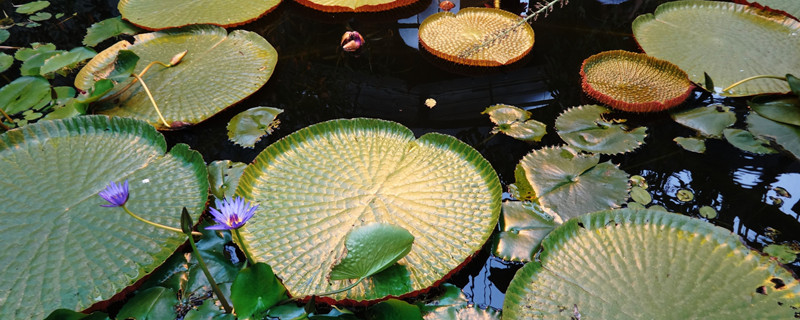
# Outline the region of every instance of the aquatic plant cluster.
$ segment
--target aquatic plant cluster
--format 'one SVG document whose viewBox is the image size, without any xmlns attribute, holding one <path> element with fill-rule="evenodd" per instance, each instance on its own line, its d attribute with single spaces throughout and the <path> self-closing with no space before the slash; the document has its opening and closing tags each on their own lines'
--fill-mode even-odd
<svg viewBox="0 0 800 320">
<path fill-rule="evenodd" d="M 419 319 L 646 318 L 783 319 L 797 317 L 800 306 L 800 282 L 787 266 L 798 260 L 800 244 L 768 242 L 760 252 L 743 244 L 739 235 L 709 222 L 726 213 L 706 204 L 687 216 L 675 213 L 653 200 L 657 192 L 642 175 L 629 175 L 615 160 L 642 149 L 652 133 L 640 118 L 664 116 L 694 136 L 675 136 L 673 142 L 688 153 L 704 154 L 709 146 L 724 142 L 749 155 L 779 154 L 795 163 L 800 160 L 800 45 L 799 7 L 782 2 L 669 1 L 634 19 L 629 29 L 643 52 L 608 50 L 586 57 L 578 71 L 587 104 L 563 107 L 554 119 L 536 119 L 535 109 L 501 103 L 486 106 L 480 116 L 492 125 L 483 141 L 471 141 L 432 131 L 421 135 L 394 121 L 359 116 L 315 122 L 275 140 L 269 136 L 281 125 L 293 125 L 285 109 L 257 106 L 229 116 L 227 139 L 232 147 L 257 152 L 251 163 L 208 159 L 185 143 L 167 143 L 166 131 L 189 131 L 221 117 L 232 106 L 273 84 L 269 78 L 284 64 L 302 62 L 302 54 L 279 60 L 289 48 L 274 45 L 257 32 L 237 28 L 282 18 L 281 1 L 120 0 L 120 15 L 90 25 L 80 47 L 63 50 L 48 42 L 1 47 L 0 66 L 7 83 L 0 90 L 0 216 L 9 221 L 0 236 L 5 249 L 0 256 L 0 313 L 16 319 Z M 431 11 L 418 25 L 418 54 L 447 69 L 465 73 L 507 71 L 526 63 L 534 46 L 534 21 L 570 3 L 564 0 L 547 0 L 518 12 L 506 11 L 498 0 L 483 7 L 462 7 L 458 0 L 429 3 Z M 297 0 L 298 8 L 325 17 L 352 16 L 345 33 L 331 41 L 345 59 L 371 62 L 375 34 L 354 30 L 357 19 L 418 15 L 426 3 L 410 0 L 331 1 Z M 502 308 L 478 306 L 449 280 L 483 251 L 520 268 L 506 288 Z M 2 22 L 0 44 L 22 28 L 32 29 L 66 17 L 48 12 L 49 1 L 31 1 L 13 7 L 18 22 Z M 512 179 L 502 177 L 482 150 L 493 138 L 523 143 L 526 154 L 515 161 Z M 749 96 L 745 114 L 719 103 L 687 108 L 687 99 L 700 101 Z M 673 192 L 678 202 L 692 203 L 696 193 L 684 187 Z M 793 197 L 785 188 L 771 188 L 773 205 Z M 430 113 L 445 106 L 427 95 L 419 107 Z M 771 47 L 756 63 L 749 48 Z"/>
</svg>

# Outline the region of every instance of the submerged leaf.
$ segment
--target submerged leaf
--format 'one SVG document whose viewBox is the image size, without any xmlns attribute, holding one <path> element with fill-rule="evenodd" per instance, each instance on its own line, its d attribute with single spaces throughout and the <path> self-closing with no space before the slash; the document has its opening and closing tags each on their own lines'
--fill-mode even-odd
<svg viewBox="0 0 800 320">
<path fill-rule="evenodd" d="M 600 155 L 575 153 L 575 151 L 564 147 L 548 147 L 534 151 L 523 157 L 520 163 L 542 206 L 551 210 L 557 215 L 556 221 L 561 222 L 583 214 L 599 210 L 617 207 L 624 202 L 628 195 L 628 175 L 610 162 L 599 163 Z"/>
<path fill-rule="evenodd" d="M 407 255 L 411 250 L 415 237 L 407 230 L 396 225 L 381 223 L 376 223 L 355 228 L 348 234 L 345 241 L 346 255 L 339 263 L 333 266 L 329 276 L 330 280 L 359 279 L 366 278 L 386 269 Z"/>
<path fill-rule="evenodd" d="M 636 53 L 619 50 L 600 52 L 584 60 L 581 68 L 582 86 L 584 92 L 601 102 L 619 110 L 634 112 L 651 112 L 662 111 L 678 105 L 687 99 L 693 88 L 685 72 L 670 62 L 654 58 L 645 54 Z"/>
<path fill-rule="evenodd" d="M 565 111 L 556 119 L 555 126 L 560 137 L 570 145 L 585 151 L 607 154 L 623 153 L 632 151 L 642 145 L 646 135 L 647 127 L 638 127 L 630 130 L 624 123 L 625 119 L 607 119 L 606 115 L 612 111 L 599 105 L 585 105 L 571 108 Z"/>
<path fill-rule="evenodd" d="M 665 212 L 625 209 L 598 212 L 571 220 L 553 231 L 543 242 L 538 261 L 529 263 L 519 270 L 507 289 L 503 309 L 503 319 L 508 320 L 541 318 L 568 319 L 575 313 L 586 319 L 788 319 L 795 317 L 800 300 L 800 285 L 788 270 L 742 244 L 738 235 L 698 219 Z"/>
<path fill-rule="evenodd" d="M 258 141 L 264 136 L 271 134 L 274 129 L 278 126 L 279 122 L 276 118 L 284 110 L 270 107 L 255 107 L 244 111 L 234 116 L 229 122 L 227 126 L 228 136 L 229 140 L 243 147 L 253 148 Z"/>
<path fill-rule="evenodd" d="M 546 125 L 536 120 L 529 120 L 531 114 L 527 111 L 513 106 L 502 104 L 498 104 L 489 107 L 482 112 L 482 114 L 488 114 L 491 121 L 497 125 L 492 129 L 492 133 L 501 132 L 516 139 L 524 141 L 540 141 L 542 137 L 546 134 Z"/>
<path fill-rule="evenodd" d="M 704 136 L 717 138 L 721 137 L 723 130 L 736 122 L 736 116 L 728 107 L 721 104 L 712 104 L 707 106 L 695 108 L 671 114 L 671 117 L 678 123 L 698 131 Z"/>
</svg>

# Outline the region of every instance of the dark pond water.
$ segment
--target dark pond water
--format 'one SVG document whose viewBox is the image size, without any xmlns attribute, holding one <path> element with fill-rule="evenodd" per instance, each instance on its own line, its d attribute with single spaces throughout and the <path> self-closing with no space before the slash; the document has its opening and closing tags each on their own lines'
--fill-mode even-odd
<svg viewBox="0 0 800 320">
<path fill-rule="evenodd" d="M 592 103 L 581 91 L 579 71 L 582 60 L 603 50 L 622 49 L 634 51 L 638 49 L 630 30 L 630 23 L 639 14 L 652 12 L 661 1 L 633 0 L 617 5 L 606 5 L 594 0 L 574 1 L 533 23 L 536 40 L 531 56 L 513 68 L 490 70 L 464 69 L 425 57 L 417 48 L 416 26 L 428 15 L 436 11 L 436 4 L 428 1 L 416 8 L 419 15 L 406 11 L 387 16 L 322 15 L 288 1 L 262 19 L 241 27 L 262 34 L 279 52 L 277 67 L 269 82 L 251 97 L 196 126 L 185 130 L 165 133 L 169 144 L 186 143 L 202 153 L 207 162 L 224 159 L 248 163 L 271 142 L 303 127 L 334 118 L 371 117 L 397 121 L 411 128 L 418 136 L 429 131 L 453 135 L 475 147 L 493 164 L 504 186 L 513 183 L 513 169 L 520 159 L 533 149 L 562 143 L 552 127 L 555 117 L 569 107 Z M 626 115 L 630 124 L 648 126 L 646 145 L 632 153 L 604 158 L 618 164 L 629 174 L 646 177 L 655 203 L 675 212 L 695 216 L 699 207 L 707 205 L 716 209 L 720 216 L 710 222 L 740 234 L 748 245 L 758 249 L 767 244 L 800 240 L 800 161 L 787 154 L 757 156 L 741 152 L 724 141 L 709 141 L 705 155 L 684 151 L 671 140 L 677 136 L 693 136 L 693 131 L 673 123 L 668 114 Z M 521 264 L 506 262 L 491 255 L 489 248 L 483 248 L 467 267 L 451 278 L 477 306 L 501 309 L 506 286 Z M 492 125 L 487 116 L 479 114 L 487 107 L 500 102 L 531 110 L 533 118 L 548 124 L 548 134 L 541 143 L 530 144 L 502 136 L 487 139 Z M 228 141 L 225 126 L 233 115 L 254 106 L 269 106 L 283 109 L 280 128 L 251 149 L 241 148 Z M 26 36 L 39 41 L 76 44 L 88 24 L 115 15 L 116 0 L 103 1 L 64 1 L 64 12 L 79 12 L 66 29 L 52 28 Z M 733 107 L 741 119 L 747 111 L 744 99 L 701 98 L 697 93 L 682 109 L 719 102 Z M 367 42 L 358 56 L 344 52 L 338 44 L 342 35 L 347 30 L 358 30 Z M 793 195 L 781 204 L 773 204 L 776 186 L 783 188 Z M 681 202 L 675 197 L 678 189 L 690 189 L 696 197 L 692 202 Z M 521 12 L 525 4 L 503 1 L 504 9 Z M 457 6 L 485 6 L 483 1 L 454 1 Z M 434 98 L 438 104 L 431 109 L 423 105 L 427 98 Z M 800 268 L 800 261 L 789 265 L 796 273 Z"/>
</svg>

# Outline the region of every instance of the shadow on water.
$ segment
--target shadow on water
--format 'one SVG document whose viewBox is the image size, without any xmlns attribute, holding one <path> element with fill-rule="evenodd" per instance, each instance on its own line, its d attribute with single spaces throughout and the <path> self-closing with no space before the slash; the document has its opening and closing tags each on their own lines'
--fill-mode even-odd
<svg viewBox="0 0 800 320">
<path fill-rule="evenodd" d="M 401 122 L 419 135 L 434 131 L 453 135 L 478 149 L 496 169 L 504 186 L 513 183 L 513 169 L 520 159 L 533 149 L 563 143 L 553 129 L 554 118 L 568 107 L 595 103 L 582 94 L 578 70 L 583 59 L 601 51 L 615 49 L 639 50 L 630 31 L 630 23 L 637 15 L 653 11 L 662 1 L 633 0 L 615 6 L 588 1 L 575 1 L 535 21 L 536 42 L 526 64 L 479 74 L 465 75 L 453 72 L 453 66 L 429 61 L 416 48 L 416 28 L 424 16 L 436 12 L 435 1 L 418 16 L 405 17 L 399 20 L 363 19 L 357 15 L 336 20 L 322 20 L 295 4 L 285 3 L 262 19 L 241 27 L 262 34 L 279 52 L 279 60 L 273 75 L 265 86 L 248 98 L 200 124 L 184 130 L 164 133 L 170 146 L 184 142 L 201 153 L 207 162 L 224 159 L 248 163 L 264 148 L 283 136 L 314 123 L 337 118 L 372 117 Z M 645 146 L 632 153 L 602 158 L 618 164 L 629 174 L 646 177 L 655 203 L 675 212 L 698 217 L 698 207 L 709 205 L 721 214 L 710 222 L 732 230 L 743 237 L 747 244 L 759 249 L 767 243 L 798 240 L 800 227 L 800 162 L 786 154 L 755 156 L 743 153 L 723 141 L 709 141 L 705 155 L 684 151 L 671 140 L 677 136 L 692 136 L 692 131 L 676 124 L 665 114 L 631 115 L 631 123 L 649 127 Z M 501 309 L 505 288 L 521 264 L 505 262 L 491 255 L 487 246 L 461 271 L 449 281 L 460 286 L 473 304 Z M 548 134 L 541 143 L 530 144 L 499 135 L 484 143 L 491 129 L 489 118 L 480 112 L 498 102 L 531 110 L 533 118 L 548 124 Z M 282 126 L 251 149 L 239 147 L 227 140 L 226 124 L 235 114 L 255 106 L 277 107 L 285 111 L 279 117 Z M 54 42 L 50 36 L 81 39 L 87 24 L 118 14 L 110 1 L 65 1 L 63 10 L 69 11 L 68 5 L 103 8 L 81 13 L 84 24 L 64 34 L 57 31 L 27 35 L 31 41 Z M 347 30 L 358 30 L 367 42 L 358 54 L 345 53 L 339 46 L 341 35 Z M 782 187 L 795 196 L 773 205 L 776 187 Z M 687 203 L 677 200 L 676 191 L 688 188 L 696 197 Z M 742 100 L 723 100 L 741 115 L 746 109 Z M 425 107 L 424 101 L 430 97 L 438 102 L 434 108 Z M 461 1 L 461 5 L 483 6 L 483 1 Z M 686 107 L 707 105 L 711 101 L 691 101 Z M 520 7 L 519 3 L 510 2 L 503 6 Z M 800 265 L 796 262 L 790 266 L 797 272 Z"/>
</svg>

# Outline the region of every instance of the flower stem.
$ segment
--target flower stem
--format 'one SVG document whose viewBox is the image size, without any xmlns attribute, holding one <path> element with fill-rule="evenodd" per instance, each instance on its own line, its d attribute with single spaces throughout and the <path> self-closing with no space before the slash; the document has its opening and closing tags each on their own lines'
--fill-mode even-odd
<svg viewBox="0 0 800 320">
<path fill-rule="evenodd" d="M 188 237 L 191 246 L 200 265 L 212 288 L 226 312 L 226 313 L 230 314 L 232 312 L 232 308 L 227 301 L 221 290 L 213 278 L 204 261 L 198 249 L 192 236 Z"/>
<path fill-rule="evenodd" d="M 233 231 L 232 233 L 239 245 L 239 247 L 245 255 L 246 258 L 248 262 L 248 265 L 256 263 L 249 251 L 246 247 L 242 241 L 242 237 L 240 233 L 238 228 L 231 230 Z"/>
<path fill-rule="evenodd" d="M 128 214 L 138 220 L 153 226 L 164 229 L 181 233 L 183 234 L 183 230 L 175 228 L 156 223 L 145 219 L 137 215 L 132 212 L 124 205 L 120 207 Z M 193 230 L 192 235 L 195 235 L 202 236 L 202 233 Z"/>
<path fill-rule="evenodd" d="M 744 83 L 752 80 L 768 78 L 769 79 L 775 79 L 787 81 L 786 77 L 775 76 L 771 75 L 756 75 L 758 76 L 754 76 L 743 79 L 734 83 L 727 87 L 722 90 L 724 92 L 728 91 L 731 89 Z"/>
<path fill-rule="evenodd" d="M 146 85 L 143 79 L 138 75 L 134 74 L 133 76 L 141 83 L 142 87 L 145 91 L 153 106 L 157 113 L 159 118 L 165 126 L 169 128 L 170 126 L 166 121 L 160 111 L 155 100 L 154 99 L 150 91 Z"/>
</svg>

